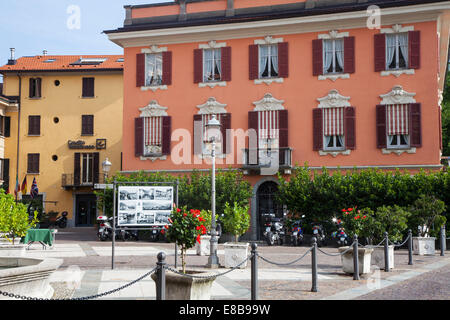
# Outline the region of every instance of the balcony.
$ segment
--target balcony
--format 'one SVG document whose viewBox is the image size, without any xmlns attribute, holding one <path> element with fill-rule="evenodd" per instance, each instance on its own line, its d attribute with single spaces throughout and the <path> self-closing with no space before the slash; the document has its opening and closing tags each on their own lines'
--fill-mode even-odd
<svg viewBox="0 0 450 320">
<path fill-rule="evenodd" d="M 79 176 L 76 180 L 74 174 L 70 173 L 71 174 L 62 174 L 62 186 L 64 189 L 73 188 L 73 189 L 77 188 L 86 187 L 93 188 L 95 183 L 102 183 L 99 179 L 95 179 L 98 181 L 84 182 L 82 180 Z"/>
<path fill-rule="evenodd" d="M 290 170 L 292 169 L 292 148 L 266 149 L 261 149 L 244 149 L 243 158 L 243 165 L 244 173 L 249 174 L 250 172 L 254 172 L 258 174 L 270 174 L 272 171 L 274 175 L 275 174 L 280 171 L 286 174 L 290 174 Z"/>
</svg>

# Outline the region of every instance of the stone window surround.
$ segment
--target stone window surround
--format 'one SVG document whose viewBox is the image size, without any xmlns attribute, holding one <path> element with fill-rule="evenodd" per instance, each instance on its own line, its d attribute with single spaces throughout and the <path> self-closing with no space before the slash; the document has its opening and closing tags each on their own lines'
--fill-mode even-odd
<svg viewBox="0 0 450 320">
<path fill-rule="evenodd" d="M 339 39 L 344 38 L 349 36 L 349 32 L 342 32 L 340 33 L 336 30 L 332 30 L 328 33 L 324 34 L 320 34 L 318 35 L 318 39 L 326 40 L 335 39 Z M 347 73 L 336 73 L 334 74 L 326 74 L 320 75 L 318 76 L 318 80 L 326 80 L 328 79 L 333 81 L 334 82 L 338 79 L 349 79 L 351 74 Z"/>
<path fill-rule="evenodd" d="M 165 111 L 169 108 L 161 106 L 160 106 L 156 100 L 151 100 L 149 104 L 143 108 L 139 108 L 141 118 L 146 117 L 157 117 L 168 116 L 167 112 Z M 140 156 L 140 160 L 144 161 L 146 160 L 150 160 L 153 162 L 157 160 L 166 160 L 167 156 L 166 155 L 162 155 L 154 154 L 155 155 Z"/>
<path fill-rule="evenodd" d="M 226 47 L 226 42 L 219 42 L 218 44 L 215 40 L 211 40 L 213 41 L 210 41 L 206 44 L 199 44 L 199 49 L 217 49 L 221 48 Z M 213 88 L 217 86 L 221 87 L 225 87 L 228 83 L 225 81 L 213 81 L 209 82 L 202 82 L 198 84 L 199 88 L 201 88 L 208 87 Z"/>
<path fill-rule="evenodd" d="M 167 52 L 169 48 L 165 47 L 158 47 L 157 45 L 153 45 L 148 48 L 145 48 L 141 49 L 141 53 L 147 54 L 158 53 Z M 141 86 L 141 91 L 146 91 L 151 90 L 154 92 L 159 89 L 162 90 L 167 90 L 167 85 L 155 85 L 151 86 Z"/>
<path fill-rule="evenodd" d="M 257 45 L 265 45 L 282 43 L 283 42 L 283 38 L 282 37 L 278 38 L 274 38 L 271 36 L 267 36 L 263 39 L 258 39 L 254 40 L 254 44 Z M 282 83 L 284 82 L 284 78 L 283 78 L 277 77 L 279 78 L 269 78 L 255 79 L 254 82 L 256 84 L 263 84 L 269 85 L 272 83 Z M 258 59 L 258 66 L 259 64 L 259 57 Z"/>
</svg>

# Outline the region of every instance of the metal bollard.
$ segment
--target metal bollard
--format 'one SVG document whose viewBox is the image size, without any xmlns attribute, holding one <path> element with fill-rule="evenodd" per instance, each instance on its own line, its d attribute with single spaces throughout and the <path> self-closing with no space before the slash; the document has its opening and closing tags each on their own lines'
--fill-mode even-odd
<svg viewBox="0 0 450 320">
<path fill-rule="evenodd" d="M 413 253 L 412 235 L 412 231 L 410 228 L 408 231 L 408 254 L 409 258 L 408 265 L 413 265 L 413 257 L 412 259 Z"/>
<path fill-rule="evenodd" d="M 317 240 L 314 236 L 313 239 L 313 243 L 311 259 L 312 267 L 312 287 L 311 292 L 318 292 L 317 285 L 317 277 L 318 279 L 317 270 Z"/>
<path fill-rule="evenodd" d="M 166 261 L 165 263 L 166 255 L 164 252 L 160 252 L 157 256 L 158 261 L 157 264 L 157 270 L 156 295 L 156 300 L 165 300 L 165 269 Z"/>
<path fill-rule="evenodd" d="M 385 267 L 385 272 L 389 272 L 389 242 L 388 233 L 386 232 L 384 233 L 385 237 L 384 249 Z"/>
<path fill-rule="evenodd" d="M 442 226 L 441 228 L 441 232 L 440 243 L 441 251 L 440 256 L 444 256 L 445 255 L 446 245 L 446 235 L 445 226 Z"/>
<path fill-rule="evenodd" d="M 358 237 L 355 233 L 354 237 L 353 254 L 354 269 L 353 280 L 360 280 L 359 273 L 359 269 L 358 250 Z"/>
<path fill-rule="evenodd" d="M 258 300 L 258 268 L 257 263 L 258 259 L 257 252 L 257 245 L 256 243 L 252 243 L 251 247 L 252 249 L 251 254 L 252 252 L 251 265 L 251 300 Z"/>
</svg>

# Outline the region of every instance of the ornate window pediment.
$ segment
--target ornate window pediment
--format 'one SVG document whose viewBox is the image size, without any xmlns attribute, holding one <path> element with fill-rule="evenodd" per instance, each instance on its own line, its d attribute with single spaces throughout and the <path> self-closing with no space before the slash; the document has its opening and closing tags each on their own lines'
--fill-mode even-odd
<svg viewBox="0 0 450 320">
<path fill-rule="evenodd" d="M 151 117 L 166 116 L 168 115 L 166 111 L 169 108 L 161 106 L 160 106 L 156 100 L 152 100 L 148 105 L 144 107 L 139 109 L 141 112 L 140 117 Z"/>
<path fill-rule="evenodd" d="M 334 89 L 330 90 L 327 96 L 320 98 L 316 99 L 321 103 L 319 103 L 318 108 L 330 108 L 345 107 L 349 107 L 351 106 L 349 101 L 350 97 L 343 96 L 339 94 L 338 90 Z"/>
<path fill-rule="evenodd" d="M 222 104 L 217 101 L 215 97 L 210 97 L 207 101 L 207 102 L 201 105 L 198 105 L 197 108 L 199 108 L 198 114 L 218 114 L 227 113 L 226 109 L 225 111 L 226 104 Z"/>
<path fill-rule="evenodd" d="M 253 103 L 255 106 L 254 111 L 268 111 L 283 110 L 285 109 L 283 105 L 284 101 L 285 100 L 279 100 L 273 97 L 271 93 L 266 93 L 262 99 Z"/>
<path fill-rule="evenodd" d="M 141 51 L 141 53 L 150 53 L 148 54 L 155 53 L 159 53 L 168 51 L 168 48 L 166 47 L 159 47 L 156 45 L 152 45 L 148 48 L 143 48 Z"/>
<path fill-rule="evenodd" d="M 386 94 L 380 95 L 381 100 L 382 98 L 381 104 L 384 105 L 390 105 L 403 104 L 416 103 L 416 101 L 413 97 L 417 94 L 415 93 L 410 93 L 405 91 L 402 86 L 398 85 L 393 87 L 393 88 L 390 92 Z"/>
</svg>

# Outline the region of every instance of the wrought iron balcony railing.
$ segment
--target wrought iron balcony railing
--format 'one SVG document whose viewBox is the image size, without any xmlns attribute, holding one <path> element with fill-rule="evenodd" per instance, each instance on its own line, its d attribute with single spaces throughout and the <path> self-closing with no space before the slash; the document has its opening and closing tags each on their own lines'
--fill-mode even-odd
<svg viewBox="0 0 450 320">
<path fill-rule="evenodd" d="M 266 149 L 254 148 L 256 149 L 244 149 L 244 161 L 243 168 L 246 169 L 276 168 L 281 169 L 292 169 L 292 148 L 288 148 Z"/>
</svg>

